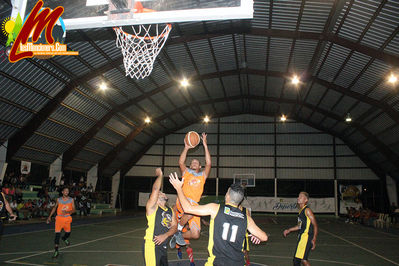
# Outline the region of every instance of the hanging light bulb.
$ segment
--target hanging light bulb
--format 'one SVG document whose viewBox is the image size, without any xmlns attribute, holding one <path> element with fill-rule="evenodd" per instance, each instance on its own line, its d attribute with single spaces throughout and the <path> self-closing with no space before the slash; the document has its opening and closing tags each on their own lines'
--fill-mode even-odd
<svg viewBox="0 0 399 266">
<path fill-rule="evenodd" d="M 345 122 L 349 123 L 352 122 L 352 119 L 349 113 L 348 113 L 345 119 Z"/>
</svg>

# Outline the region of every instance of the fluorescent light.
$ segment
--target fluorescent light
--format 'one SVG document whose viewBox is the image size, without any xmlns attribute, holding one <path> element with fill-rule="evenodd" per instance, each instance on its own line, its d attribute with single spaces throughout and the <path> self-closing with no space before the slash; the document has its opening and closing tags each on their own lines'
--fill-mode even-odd
<svg viewBox="0 0 399 266">
<path fill-rule="evenodd" d="M 207 116 L 205 116 L 203 120 L 205 123 L 208 123 L 210 120 L 211 119 Z"/>
<path fill-rule="evenodd" d="M 285 122 L 287 119 L 288 118 L 284 115 L 283 114 L 280 118 L 280 121 Z"/>
<path fill-rule="evenodd" d="M 145 123 L 149 124 L 151 121 L 151 119 L 147 116 L 144 121 L 145 121 Z"/>
</svg>

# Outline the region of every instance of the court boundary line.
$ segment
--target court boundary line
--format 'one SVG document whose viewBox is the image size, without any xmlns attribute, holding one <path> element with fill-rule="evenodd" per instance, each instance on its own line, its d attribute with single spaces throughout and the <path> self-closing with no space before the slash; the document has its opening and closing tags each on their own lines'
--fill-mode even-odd
<svg viewBox="0 0 399 266">
<path fill-rule="evenodd" d="M 2 238 L 6 237 L 11 236 L 21 235 L 31 233 L 41 232 L 54 230 L 54 228 L 52 229 L 46 229 L 33 231 L 17 233 L 9 234 L 4 234 L 3 233 Z M 116 222 L 112 220 L 110 220 L 108 221 L 94 223 L 82 224 L 73 226 L 74 228 L 79 227 L 92 225 L 103 224 L 112 222 Z M 118 221 L 123 220 L 128 220 L 140 218 L 142 217 L 130 217 L 132 218 L 127 218 L 118 220 Z M 51 226 L 51 225 L 52 224 L 48 225 Z M 39 224 L 38 222 L 37 224 Z M 21 225 L 23 225 L 22 223 Z"/>
<path fill-rule="evenodd" d="M 98 241 L 107 239 L 130 233 L 132 233 L 136 231 L 146 229 L 144 228 L 140 228 L 126 232 L 113 235 L 96 239 L 80 243 L 64 247 L 59 249 L 60 250 L 62 250 L 66 249 L 83 245 L 90 243 L 96 242 Z M 7 263 L 13 264 L 17 264 L 19 263 L 18 261 L 23 259 L 37 256 L 51 252 L 53 252 L 53 250 L 48 250 L 50 251 L 46 251 L 30 255 L 17 258 L 6 261 L 4 262 Z M 34 264 L 37 265 L 39 264 Z"/>
<path fill-rule="evenodd" d="M 357 247 L 374 255 L 391 263 L 395 265 L 399 265 L 399 263 L 398 263 L 387 258 L 371 250 L 361 246 L 357 244 L 343 238 L 339 236 L 327 231 L 323 229 L 318 229 L 321 231 L 337 238 L 348 243 L 352 244 L 352 245 Z"/>
</svg>

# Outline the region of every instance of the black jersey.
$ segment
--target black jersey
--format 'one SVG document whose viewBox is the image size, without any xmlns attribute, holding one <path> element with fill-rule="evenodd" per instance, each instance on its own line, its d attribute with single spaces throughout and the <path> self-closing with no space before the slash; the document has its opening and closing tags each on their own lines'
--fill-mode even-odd
<svg viewBox="0 0 399 266">
<path fill-rule="evenodd" d="M 312 224 L 310 219 L 309 218 L 306 214 L 306 209 L 309 207 L 306 205 L 299 211 L 298 217 L 298 221 L 299 231 L 298 233 L 299 235 L 303 234 L 307 234 L 311 236 L 313 236 L 314 231 L 313 224 Z"/>
<path fill-rule="evenodd" d="M 169 231 L 172 222 L 173 212 L 171 208 L 167 207 L 165 209 L 160 206 L 157 206 L 157 208 L 155 212 L 148 216 L 146 216 L 148 222 L 148 226 L 144 239 L 150 243 L 154 243 L 153 240 L 154 236 L 157 236 L 165 233 Z M 166 247 L 167 243 L 168 239 L 167 239 L 159 246 Z"/>
<path fill-rule="evenodd" d="M 240 266 L 245 265 L 244 257 L 242 252 L 244 240 L 247 229 L 247 217 L 246 212 L 244 212 L 236 206 L 220 204 L 219 207 L 218 212 L 214 219 L 211 219 L 210 228 L 208 248 L 209 256 L 207 263 L 204 265 L 217 265 L 215 266 L 223 265 Z"/>
</svg>

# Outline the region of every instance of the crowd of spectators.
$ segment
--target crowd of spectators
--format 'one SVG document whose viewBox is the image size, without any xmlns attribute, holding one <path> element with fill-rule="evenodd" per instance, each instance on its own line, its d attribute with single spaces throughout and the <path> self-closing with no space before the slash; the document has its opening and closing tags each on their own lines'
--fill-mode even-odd
<svg viewBox="0 0 399 266">
<path fill-rule="evenodd" d="M 347 207 L 346 209 L 347 213 L 345 222 L 348 223 L 355 224 L 361 224 L 369 226 L 371 226 L 375 225 L 375 221 L 382 218 L 379 216 L 382 214 L 372 211 L 371 209 L 359 207 L 361 208 L 357 209 L 353 207 Z M 390 212 L 384 215 L 391 220 L 388 221 L 393 225 L 395 225 L 398 221 L 398 219 L 399 213 L 395 211 L 397 210 L 397 206 L 393 203 L 390 207 Z"/>
<path fill-rule="evenodd" d="M 2 184 L 2 191 L 8 200 L 13 211 L 18 217 L 18 219 L 44 218 L 47 217 L 56 203 L 57 198 L 61 196 L 62 187 L 68 187 L 70 192 L 70 197 L 74 198 L 75 202 L 75 207 L 78 215 L 89 215 L 92 203 L 93 191 L 93 187 L 91 184 L 87 186 L 85 178 L 81 177 L 78 179 L 67 179 L 64 177 L 60 180 L 60 184 L 56 186 L 56 177 L 50 177 L 42 181 L 41 185 L 33 184 L 29 184 L 27 175 L 16 175 L 14 171 L 5 175 Z M 23 196 L 24 192 L 22 191 L 29 191 L 30 185 L 34 185 L 34 198 L 25 200 Z"/>
<path fill-rule="evenodd" d="M 347 217 L 346 222 L 349 223 L 357 223 L 372 226 L 374 221 L 378 218 L 378 213 L 375 212 L 370 209 L 366 208 L 362 208 L 356 209 L 353 207 L 348 207 L 346 208 L 347 212 Z"/>
</svg>

